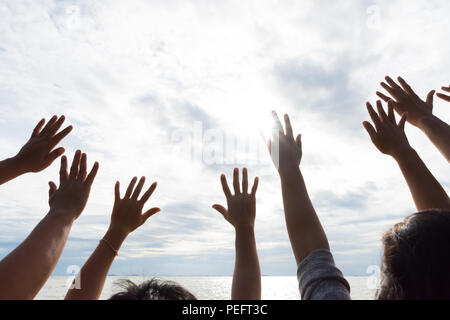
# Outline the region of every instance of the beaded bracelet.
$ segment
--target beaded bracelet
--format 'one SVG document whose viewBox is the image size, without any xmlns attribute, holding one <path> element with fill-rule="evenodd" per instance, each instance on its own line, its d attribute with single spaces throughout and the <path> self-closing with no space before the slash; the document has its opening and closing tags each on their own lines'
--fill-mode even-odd
<svg viewBox="0 0 450 320">
<path fill-rule="evenodd" d="M 100 240 L 100 242 L 103 242 L 114 252 L 115 256 L 118 256 L 118 250 L 114 249 L 114 248 L 107 240 L 103 238 L 103 239 Z"/>
</svg>

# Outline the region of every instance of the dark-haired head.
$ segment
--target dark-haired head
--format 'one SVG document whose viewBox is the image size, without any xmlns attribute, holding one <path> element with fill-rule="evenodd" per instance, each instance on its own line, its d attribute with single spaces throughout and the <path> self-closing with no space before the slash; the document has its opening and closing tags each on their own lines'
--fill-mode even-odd
<svg viewBox="0 0 450 320">
<path fill-rule="evenodd" d="M 155 279 L 151 279 L 138 285 L 129 280 L 120 280 L 119 285 L 124 290 L 115 294 L 109 300 L 196 300 L 196 297 L 187 290 L 175 282 L 169 281 L 163 281 Z"/>
<path fill-rule="evenodd" d="M 395 225 L 384 235 L 382 240 L 384 247 L 381 275 L 381 286 L 377 293 L 377 299 L 402 300 L 427 299 L 450 299 L 450 212 L 437 209 L 416 213 L 408 217 L 402 222 Z"/>
</svg>

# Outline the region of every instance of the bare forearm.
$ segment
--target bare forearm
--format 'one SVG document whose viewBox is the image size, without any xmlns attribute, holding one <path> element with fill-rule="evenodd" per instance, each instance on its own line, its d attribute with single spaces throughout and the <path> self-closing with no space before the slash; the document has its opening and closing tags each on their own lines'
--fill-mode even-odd
<svg viewBox="0 0 450 320">
<path fill-rule="evenodd" d="M 236 243 L 235 241 L 236 253 L 235 268 L 233 277 L 232 288 L 232 300 L 257 300 L 261 299 L 261 279 L 260 268 L 256 246 L 254 231 L 253 227 L 240 228 L 236 227 Z"/>
<path fill-rule="evenodd" d="M 427 136 L 438 149 L 450 163 L 450 127 L 447 123 L 434 116 L 432 116 L 422 120 L 419 127 Z"/>
<path fill-rule="evenodd" d="M 287 228 L 292 248 L 298 264 L 312 252 L 318 249 L 329 249 L 328 240 L 313 206 L 308 194 L 303 177 L 299 169 L 293 170 L 288 174 L 281 174 L 281 181 L 284 209 Z"/>
<path fill-rule="evenodd" d="M 398 164 L 408 185 L 417 209 L 417 211 L 436 208 L 445 209 L 450 209 L 450 203 L 448 195 L 440 184 L 428 169 L 415 150 L 411 148 L 394 157 Z"/>
<path fill-rule="evenodd" d="M 115 258 L 115 253 L 112 249 L 119 250 L 127 235 L 122 235 L 109 230 L 108 230 L 103 239 L 104 239 L 114 248 L 110 248 L 106 242 L 101 241 L 95 250 L 81 269 L 77 279 L 80 286 L 79 288 L 75 288 L 68 290 L 65 299 L 68 300 L 98 300 L 104 287 L 104 284 L 110 268 Z"/>
<path fill-rule="evenodd" d="M 0 185 L 1 185 L 11 180 L 12 180 L 25 173 L 25 172 L 21 167 L 18 161 L 15 157 L 14 157 L 1 161 L 0 162 Z"/>
<path fill-rule="evenodd" d="M 2 290 L 0 290 L 0 299 L 33 299 L 45 283 L 51 274 L 59 259 L 63 250 L 73 222 L 50 212 L 35 228 L 32 232 L 19 246 L 0 262 L 0 282 L 2 285 Z"/>
</svg>

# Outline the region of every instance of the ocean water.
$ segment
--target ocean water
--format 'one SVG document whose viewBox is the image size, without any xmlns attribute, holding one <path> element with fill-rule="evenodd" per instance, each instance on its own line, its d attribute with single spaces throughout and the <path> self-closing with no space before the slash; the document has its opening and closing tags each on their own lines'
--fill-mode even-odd
<svg viewBox="0 0 450 320">
<path fill-rule="evenodd" d="M 198 299 L 213 300 L 230 300 L 232 277 L 172 277 L 168 278 L 162 277 L 158 277 L 158 279 L 169 280 L 175 281 L 186 288 L 195 295 Z M 300 300 L 298 284 L 296 277 L 286 276 L 264 276 L 262 279 L 262 299 L 273 300 Z M 49 279 L 36 298 L 42 300 L 59 300 L 63 299 L 72 278 L 64 276 L 54 276 Z M 346 277 L 351 287 L 351 295 L 354 300 L 362 300 L 373 299 L 376 290 L 367 285 L 368 281 L 368 277 Z M 150 277 L 138 276 L 125 277 L 119 276 L 108 276 L 100 299 L 107 299 L 113 294 L 121 290 L 117 285 L 117 281 L 121 279 L 128 279 L 136 283 L 150 279 Z"/>
</svg>

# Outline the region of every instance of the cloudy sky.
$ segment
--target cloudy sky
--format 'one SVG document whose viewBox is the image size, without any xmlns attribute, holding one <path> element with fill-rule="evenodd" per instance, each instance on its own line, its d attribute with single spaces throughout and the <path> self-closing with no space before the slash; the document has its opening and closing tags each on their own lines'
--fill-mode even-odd
<svg viewBox="0 0 450 320">
<path fill-rule="evenodd" d="M 64 114 L 75 129 L 62 144 L 70 158 L 77 148 L 86 151 L 91 165 L 95 159 L 101 163 L 87 208 L 75 224 L 55 274 L 64 275 L 70 265 L 82 265 L 107 228 L 112 207 L 114 182 L 119 179 L 124 187 L 135 174 L 160 183 L 149 204 L 163 210 L 128 238 L 111 270 L 113 274 L 166 275 L 231 275 L 233 270 L 234 231 L 210 205 L 225 202 L 219 181 L 219 173 L 231 174 L 233 167 L 247 166 L 251 177 L 259 175 L 256 233 L 262 271 L 265 275 L 294 275 L 296 268 L 284 224 L 279 180 L 261 138 L 270 128 L 270 109 L 290 114 L 295 131 L 303 134 L 304 154 L 301 166 L 314 204 L 327 233 L 338 264 L 346 275 L 366 275 L 367 268 L 380 262 L 380 237 L 387 228 L 415 210 L 406 185 L 394 161 L 378 152 L 372 145 L 360 123 L 367 119 L 365 100 L 376 101 L 375 92 L 385 74 L 404 76 L 422 97 L 430 90 L 448 84 L 450 67 L 448 34 L 450 5 L 447 0 L 424 1 L 343 1 L 283 0 L 213 1 L 202 0 L 126 1 L 0 0 L 0 158 L 15 156 L 40 118 Z M 44 172 L 22 176 L 0 188 L 0 259 L 17 246 L 47 212 L 47 182 L 58 178 L 59 161 Z M 407 131 L 411 143 L 446 189 L 450 186 L 450 170 L 445 160 L 418 130 L 408 126 Z M 450 122 L 450 106 L 436 100 L 435 114 Z"/>
</svg>

